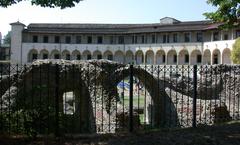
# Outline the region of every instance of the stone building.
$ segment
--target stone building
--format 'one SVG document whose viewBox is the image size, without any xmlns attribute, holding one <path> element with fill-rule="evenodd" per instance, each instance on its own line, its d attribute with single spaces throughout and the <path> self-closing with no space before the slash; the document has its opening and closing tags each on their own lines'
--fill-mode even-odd
<svg viewBox="0 0 240 145">
<path fill-rule="evenodd" d="M 11 63 L 15 63 L 24 64 L 39 59 L 50 59 L 84 60 L 93 59 L 108 59 L 124 63 L 147 64 L 192 64 L 228 64 L 232 63 L 230 58 L 232 45 L 237 37 L 240 36 L 240 29 L 221 30 L 218 28 L 220 24 L 213 23 L 207 20 L 201 21 L 186 21 L 182 22 L 173 18 L 166 17 L 161 19 L 159 23 L 147 24 L 71 24 L 37 23 L 33 23 L 26 26 L 20 22 L 12 23 L 11 48 Z"/>
</svg>

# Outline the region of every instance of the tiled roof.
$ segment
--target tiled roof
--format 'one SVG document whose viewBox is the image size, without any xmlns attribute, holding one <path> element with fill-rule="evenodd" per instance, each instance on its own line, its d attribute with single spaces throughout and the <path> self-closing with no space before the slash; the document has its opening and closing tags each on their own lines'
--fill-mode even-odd
<svg viewBox="0 0 240 145">
<path fill-rule="evenodd" d="M 75 24 L 71 23 L 67 24 L 55 23 L 35 23 L 29 24 L 25 32 L 29 32 L 56 33 L 127 33 L 134 33 L 161 32 L 166 32 L 183 31 L 187 31 L 204 30 L 208 28 L 212 25 L 212 21 L 189 21 L 185 22 L 182 22 L 170 24 L 152 23 L 154 24 Z"/>
</svg>

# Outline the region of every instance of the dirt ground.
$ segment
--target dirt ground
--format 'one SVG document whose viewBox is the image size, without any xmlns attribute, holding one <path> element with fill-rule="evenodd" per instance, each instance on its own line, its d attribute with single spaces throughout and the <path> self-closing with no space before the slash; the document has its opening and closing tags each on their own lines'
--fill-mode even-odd
<svg viewBox="0 0 240 145">
<path fill-rule="evenodd" d="M 171 129 L 157 130 L 153 131 L 123 134 L 117 134 L 95 135 L 81 135 L 77 136 L 56 138 L 52 137 L 45 138 L 43 137 L 32 139 L 20 137 L 0 137 L 0 145 L 240 145 L 240 123 L 234 123 L 232 124 L 223 125 L 217 126 L 203 126 L 196 129 L 191 128 L 185 129 Z"/>
</svg>

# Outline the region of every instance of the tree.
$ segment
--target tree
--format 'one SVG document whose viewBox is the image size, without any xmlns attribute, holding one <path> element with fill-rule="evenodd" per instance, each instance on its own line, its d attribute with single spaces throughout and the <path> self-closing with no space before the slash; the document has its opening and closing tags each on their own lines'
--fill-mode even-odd
<svg viewBox="0 0 240 145">
<path fill-rule="evenodd" d="M 240 64 L 240 38 L 239 38 L 237 39 L 236 40 L 234 44 L 233 47 L 231 54 L 231 58 L 234 64 Z"/>
<path fill-rule="evenodd" d="M 218 22 L 223 23 L 222 27 L 226 28 L 230 28 L 235 26 L 239 26 L 239 20 L 238 20 L 240 16 L 240 0 L 207 0 L 207 3 L 212 5 L 218 8 L 217 9 L 215 12 L 211 12 L 205 13 L 203 14 L 207 17 L 206 18 L 213 20 L 214 22 Z"/>
<path fill-rule="evenodd" d="M 32 5 L 39 5 L 43 7 L 48 7 L 52 8 L 56 7 L 60 7 L 61 9 L 69 7 L 73 7 L 82 0 L 31 0 Z M 23 0 L 1 0 L 0 3 L 0 7 L 7 7 L 14 4 L 21 2 Z"/>
<path fill-rule="evenodd" d="M 3 43 L 5 44 L 9 44 L 10 46 L 11 40 L 11 32 L 10 31 L 4 36 Z"/>
</svg>

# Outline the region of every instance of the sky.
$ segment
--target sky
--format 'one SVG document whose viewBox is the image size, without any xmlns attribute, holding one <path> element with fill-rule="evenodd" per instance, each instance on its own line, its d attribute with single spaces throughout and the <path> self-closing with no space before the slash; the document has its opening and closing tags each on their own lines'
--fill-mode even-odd
<svg viewBox="0 0 240 145">
<path fill-rule="evenodd" d="M 18 21 L 18 20 L 26 25 L 26 26 L 30 23 L 158 23 L 160 19 L 167 16 L 175 18 L 181 21 L 186 21 L 203 20 L 206 18 L 202 15 L 204 12 L 208 12 L 216 10 L 216 8 L 211 6 L 206 3 L 206 0 L 86 0 L 82 1 L 73 8 L 59 9 L 61 8 L 45 8 L 38 6 L 32 6 L 29 0 L 12 5 L 6 8 L 0 8 L 0 32 L 5 35 L 11 30 L 10 23 Z"/>
</svg>

